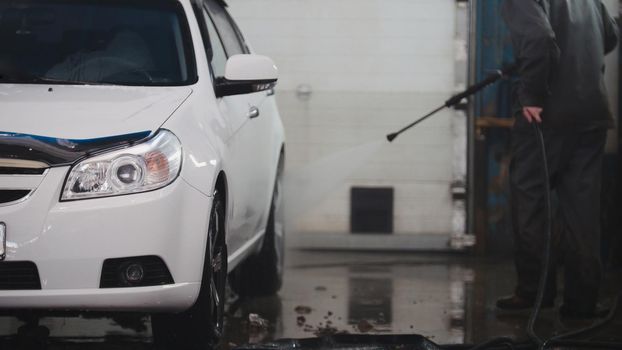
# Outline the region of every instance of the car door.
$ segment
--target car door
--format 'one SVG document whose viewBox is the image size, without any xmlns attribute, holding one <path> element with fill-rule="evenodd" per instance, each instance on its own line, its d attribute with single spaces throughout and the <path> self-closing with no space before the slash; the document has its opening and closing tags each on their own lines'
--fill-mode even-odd
<svg viewBox="0 0 622 350">
<path fill-rule="evenodd" d="M 227 141 L 228 153 L 224 160 L 230 192 L 230 214 L 228 230 L 231 239 L 241 239 L 247 242 L 263 229 L 265 223 L 272 191 L 271 178 L 273 172 L 272 161 L 271 123 L 270 117 L 261 114 L 261 108 L 268 95 L 265 91 L 254 93 L 222 97 L 218 99 L 219 110 L 229 121 L 231 138 Z M 226 11 L 219 2 L 212 0 L 205 0 L 203 12 L 206 27 L 215 56 L 217 50 L 224 49 L 224 56 L 228 58 L 234 55 L 249 53 L 236 27 Z M 212 69 L 215 78 L 224 77 L 223 57 L 219 57 L 220 66 Z"/>
</svg>

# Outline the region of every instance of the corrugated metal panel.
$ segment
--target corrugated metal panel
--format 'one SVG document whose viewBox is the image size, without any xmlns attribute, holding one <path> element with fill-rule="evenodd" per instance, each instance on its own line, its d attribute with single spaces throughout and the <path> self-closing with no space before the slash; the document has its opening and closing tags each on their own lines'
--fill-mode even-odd
<svg viewBox="0 0 622 350">
<path fill-rule="evenodd" d="M 474 97 L 472 111 L 476 127 L 471 138 L 475 152 L 470 176 L 474 177 L 473 188 L 469 195 L 474 196 L 472 211 L 474 232 L 477 236 L 479 252 L 507 251 L 510 232 L 508 205 L 509 192 L 507 182 L 509 159 L 509 130 L 506 122 L 511 116 L 511 81 L 502 81 Z M 477 12 L 475 27 L 476 31 L 474 56 L 474 68 L 471 78 L 472 82 L 482 80 L 493 71 L 513 62 L 513 53 L 507 29 L 501 15 L 501 6 L 504 0 L 479 0 L 472 10 Z"/>
</svg>

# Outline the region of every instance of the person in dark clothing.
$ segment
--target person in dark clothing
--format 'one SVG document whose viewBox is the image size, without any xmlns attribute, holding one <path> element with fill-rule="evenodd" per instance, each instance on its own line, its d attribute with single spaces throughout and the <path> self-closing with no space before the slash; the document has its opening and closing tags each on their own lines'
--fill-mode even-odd
<svg viewBox="0 0 622 350">
<path fill-rule="evenodd" d="M 512 159 L 510 171 L 512 217 L 515 242 L 515 261 L 517 273 L 517 285 L 514 295 L 497 300 L 497 309 L 514 311 L 530 309 L 534 305 L 543 264 L 546 221 L 544 184 L 540 147 L 531 123 L 541 124 L 547 150 L 551 188 L 556 192 L 559 204 L 556 225 L 560 227 L 561 236 L 557 240 L 559 258 L 563 261 L 565 276 L 564 298 L 560 313 L 564 318 L 589 318 L 597 316 L 597 303 L 602 268 L 600 260 L 600 201 L 602 162 L 607 129 L 613 126 L 612 114 L 608 101 L 605 83 L 605 55 L 616 48 L 618 41 L 618 27 L 601 0 L 504 0 L 503 17 L 510 31 L 518 67 L 519 76 L 514 95 L 516 121 L 512 131 Z M 557 291 L 554 267 L 545 292 L 544 307 L 553 307 Z"/>
</svg>

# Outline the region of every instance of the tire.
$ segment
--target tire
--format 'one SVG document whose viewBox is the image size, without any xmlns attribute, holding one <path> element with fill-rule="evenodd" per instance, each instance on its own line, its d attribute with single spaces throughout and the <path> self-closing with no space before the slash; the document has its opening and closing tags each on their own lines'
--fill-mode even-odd
<svg viewBox="0 0 622 350">
<path fill-rule="evenodd" d="M 282 285 L 282 279 L 284 267 L 284 214 L 282 186 L 282 175 L 283 163 L 281 159 L 274 187 L 269 216 L 265 234 L 262 246 L 258 253 L 249 257 L 236 268 L 229 277 L 229 284 L 232 290 L 241 297 L 258 296 L 267 296 L 276 294 L 280 289 Z"/>
<path fill-rule="evenodd" d="M 217 344 L 222 335 L 224 327 L 224 309 L 226 300 L 227 266 L 227 249 L 225 241 L 225 203 L 222 195 L 215 191 L 210 218 L 208 233 L 208 238 L 200 292 L 194 305 L 186 311 L 178 314 L 152 314 L 152 330 L 155 344 L 157 349 L 172 349 L 181 345 L 185 349 L 204 349 L 208 346 L 213 346 Z"/>
</svg>

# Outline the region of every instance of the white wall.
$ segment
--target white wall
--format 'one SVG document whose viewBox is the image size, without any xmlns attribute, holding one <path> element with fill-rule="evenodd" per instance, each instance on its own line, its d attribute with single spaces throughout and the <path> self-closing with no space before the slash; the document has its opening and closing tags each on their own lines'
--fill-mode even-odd
<svg viewBox="0 0 622 350">
<path fill-rule="evenodd" d="M 288 167 L 300 166 L 340 150 L 381 138 L 442 103 L 454 91 L 456 62 L 456 0 L 228 0 L 231 11 L 256 52 L 272 56 L 281 71 L 277 95 L 288 138 L 287 153 Z M 297 229 L 305 232 L 342 234 L 349 231 L 349 190 L 351 186 L 395 186 L 395 232 L 399 234 L 421 234 L 448 235 L 452 230 L 452 205 L 450 186 L 453 178 L 454 140 L 452 133 L 454 111 L 445 111 L 385 148 L 337 189 L 317 208 L 305 216 Z M 309 99 L 300 98 L 296 91 L 302 86 L 311 91 Z"/>
<path fill-rule="evenodd" d="M 315 90 L 330 91 L 433 92 L 452 90 L 454 81 L 453 68 L 455 1 L 451 0 L 229 0 L 230 9 L 256 50 L 272 56 L 278 63 L 282 73 L 279 89 L 292 90 L 302 83 L 310 84 Z"/>
</svg>

